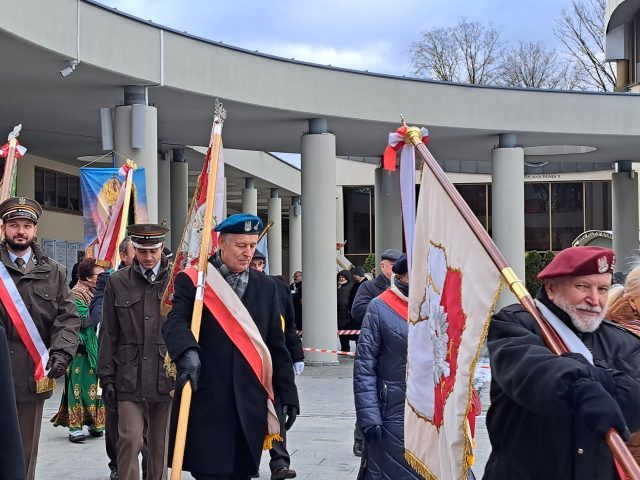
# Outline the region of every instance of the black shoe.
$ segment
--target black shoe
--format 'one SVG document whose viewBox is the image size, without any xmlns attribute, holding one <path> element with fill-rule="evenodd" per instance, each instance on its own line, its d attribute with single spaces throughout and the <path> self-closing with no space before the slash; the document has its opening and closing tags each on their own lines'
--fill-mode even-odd
<svg viewBox="0 0 640 480">
<path fill-rule="evenodd" d="M 271 480 L 275 480 L 288 479 L 295 478 L 297 474 L 295 471 L 284 466 L 275 468 L 271 475 Z"/>
<path fill-rule="evenodd" d="M 87 437 L 85 434 L 79 435 L 71 435 L 70 433 L 69 437 L 68 437 L 70 442 L 75 443 L 84 443 Z"/>
<path fill-rule="evenodd" d="M 119 480 L 119 475 L 117 470 L 112 470 L 110 474 L 110 480 Z"/>
<path fill-rule="evenodd" d="M 358 457 L 362 457 L 363 448 L 363 444 L 362 441 L 360 441 L 356 440 L 355 442 L 354 440 L 353 451 L 354 455 Z"/>
<path fill-rule="evenodd" d="M 91 429 L 90 431 L 89 429 L 89 434 L 93 437 L 101 437 L 105 434 L 104 433 L 103 431 L 96 431 L 95 429 Z"/>
</svg>

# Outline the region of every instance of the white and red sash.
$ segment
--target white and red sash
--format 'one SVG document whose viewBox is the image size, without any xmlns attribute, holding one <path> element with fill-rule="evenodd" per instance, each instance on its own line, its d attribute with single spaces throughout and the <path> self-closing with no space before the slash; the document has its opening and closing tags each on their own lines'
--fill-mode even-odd
<svg viewBox="0 0 640 480">
<path fill-rule="evenodd" d="M 272 380 L 273 369 L 271 355 L 257 327 L 250 314 L 240 299 L 216 268 L 209 264 L 205 279 L 204 304 L 211 313 L 233 343 L 244 357 L 267 393 L 267 431 L 263 443 L 263 449 L 270 449 L 273 441 L 280 438 L 280 424 L 275 410 Z M 197 287 L 198 271 L 194 266 L 185 270 L 185 272 Z"/>
<path fill-rule="evenodd" d="M 36 382 L 36 391 L 40 393 L 53 390 L 55 382 L 47 377 L 45 369 L 49 358 L 49 353 L 29 312 L 18 290 L 5 265 L 0 261 L 0 300 L 5 308 L 7 313 L 27 350 L 35 364 L 35 371 L 34 375 Z"/>
<path fill-rule="evenodd" d="M 404 300 L 394 293 L 391 289 L 386 289 L 383 293 L 379 295 L 379 298 L 394 311 L 401 317 L 406 321 L 408 320 L 408 302 Z"/>
</svg>

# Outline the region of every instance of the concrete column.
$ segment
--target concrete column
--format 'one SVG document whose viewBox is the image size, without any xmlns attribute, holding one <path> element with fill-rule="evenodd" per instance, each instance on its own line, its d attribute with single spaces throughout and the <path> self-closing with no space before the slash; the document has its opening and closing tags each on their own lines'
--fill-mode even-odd
<svg viewBox="0 0 640 480">
<path fill-rule="evenodd" d="M 158 214 L 159 222 L 166 221 L 168 226 L 171 228 L 171 196 L 164 193 L 172 191 L 171 190 L 171 185 L 170 154 L 167 152 L 159 156 L 158 163 L 158 191 L 163 193 L 158 198 Z M 172 240 L 169 236 L 165 242 L 166 246 L 171 250 L 173 244 Z"/>
<path fill-rule="evenodd" d="M 245 179 L 245 187 L 242 192 L 242 212 L 250 214 L 257 215 L 257 190 L 254 186 L 254 179 L 249 177 Z"/>
<path fill-rule="evenodd" d="M 268 231 L 268 253 L 269 271 L 270 275 L 282 275 L 282 209 L 281 200 L 277 188 L 271 188 L 271 196 L 268 201 L 268 220 L 274 223 Z"/>
<path fill-rule="evenodd" d="M 189 204 L 188 185 L 188 163 L 184 161 L 184 151 L 180 147 L 173 150 L 173 161 L 170 165 L 171 183 L 170 202 L 171 200 L 171 237 L 172 247 L 175 251 L 179 246 L 188 213 Z"/>
<path fill-rule="evenodd" d="M 138 168 L 145 168 L 145 176 L 148 216 L 149 223 L 158 223 L 158 170 L 157 147 L 157 111 L 155 107 L 148 106 L 146 102 L 146 88 L 139 86 L 127 86 L 124 90 L 124 105 L 118 106 L 114 109 L 114 141 L 115 149 L 120 155 L 116 156 L 118 166 L 125 162 L 123 156 L 134 161 Z"/>
<path fill-rule="evenodd" d="M 612 218 L 613 240 L 613 249 L 616 255 L 615 271 L 628 273 L 633 267 L 633 263 L 638 260 L 638 243 L 639 221 L 638 196 L 638 176 L 632 168 L 632 161 L 621 161 L 617 164 L 617 172 L 612 174 Z"/>
<path fill-rule="evenodd" d="M 302 223 L 302 210 L 300 201 L 300 197 L 296 197 L 292 200 L 292 204 L 289 211 L 289 277 L 290 277 L 297 271 L 302 271 L 302 231 L 301 227 Z"/>
<path fill-rule="evenodd" d="M 375 174 L 374 198 L 375 220 L 375 242 L 374 246 L 376 258 L 376 274 L 380 273 L 379 267 L 381 254 L 387 249 L 392 248 L 403 252 L 403 239 L 401 207 L 400 185 L 399 170 L 392 172 L 386 171 L 381 167 L 376 169 Z"/>
<path fill-rule="evenodd" d="M 336 244 L 341 243 L 345 241 L 344 220 L 344 202 L 343 187 L 338 185 L 334 188 L 336 188 L 335 202 L 336 206 Z M 344 254 L 344 248 L 342 252 Z"/>
<path fill-rule="evenodd" d="M 335 193 L 336 169 L 336 141 L 334 135 L 328 131 L 326 119 L 309 119 L 309 133 L 302 134 L 301 143 L 302 193 L 306 210 L 313 213 L 302 223 L 303 301 L 302 309 L 303 321 L 303 343 L 305 347 L 328 349 L 337 349 L 337 296 L 335 262 L 335 230 L 336 226 Z M 313 364 L 337 364 L 337 356 L 333 354 L 310 352 L 304 352 L 307 362 Z"/>
<path fill-rule="evenodd" d="M 524 282 L 525 276 L 525 247 L 524 224 L 524 149 L 516 144 L 516 134 L 500 134 L 499 139 L 499 146 L 492 151 L 492 236 L 495 243 L 519 278 Z M 515 298 L 509 291 L 500 301 L 501 306 L 515 302 Z"/>
</svg>

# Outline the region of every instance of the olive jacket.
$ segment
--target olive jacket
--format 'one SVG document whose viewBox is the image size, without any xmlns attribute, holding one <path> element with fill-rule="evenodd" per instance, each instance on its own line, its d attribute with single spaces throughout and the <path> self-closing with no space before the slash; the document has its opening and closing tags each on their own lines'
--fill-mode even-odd
<svg viewBox="0 0 640 480">
<path fill-rule="evenodd" d="M 78 334 L 81 322 L 77 312 L 75 303 L 66 281 L 66 268 L 46 256 L 40 245 L 32 244 L 32 256 L 23 271 L 10 258 L 6 244 L 2 243 L 0 247 L 0 259 L 9 273 L 36 326 L 45 346 L 51 351 L 61 351 L 72 357 L 76 354 L 78 343 Z M 37 394 L 34 374 L 35 365 L 12 322 L 4 306 L 0 301 L 0 323 L 6 332 L 8 342 L 16 401 L 21 402 L 33 401 L 51 397 L 52 392 Z"/>
<path fill-rule="evenodd" d="M 103 302 L 102 321 L 99 334 L 99 347 L 98 374 L 102 386 L 115 383 L 118 401 L 147 402 L 158 402 L 171 401 L 169 394 L 174 388 L 174 381 L 165 373 L 164 360 L 167 349 L 160 330 L 167 318 L 160 313 L 161 299 L 169 278 L 168 262 L 163 255 L 157 276 L 153 282 L 149 282 L 141 272 L 138 262 L 134 261 L 133 265 L 121 269 L 108 276 Z"/>
</svg>

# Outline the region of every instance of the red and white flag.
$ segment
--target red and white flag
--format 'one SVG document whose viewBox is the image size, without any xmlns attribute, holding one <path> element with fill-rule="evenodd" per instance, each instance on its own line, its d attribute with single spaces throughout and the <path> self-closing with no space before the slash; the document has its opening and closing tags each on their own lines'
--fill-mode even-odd
<svg viewBox="0 0 640 480">
<path fill-rule="evenodd" d="M 425 479 L 436 480 L 465 479 L 473 457 L 471 433 L 467 419 L 472 408 L 472 400 L 474 371 L 493 311 L 503 287 L 500 272 L 486 252 L 482 245 L 435 176 L 425 163 L 417 210 L 412 272 L 410 278 L 409 321 L 407 367 L 407 394 L 405 406 L 405 455 L 408 461 Z"/>
<path fill-rule="evenodd" d="M 15 158 L 18 159 L 25 155 L 26 151 L 27 153 L 27 148 L 19 144 L 20 143 L 16 140 L 15 154 Z M 6 158 L 8 155 L 10 146 L 8 142 L 1 147 L 0 148 L 0 157 Z"/>
</svg>

